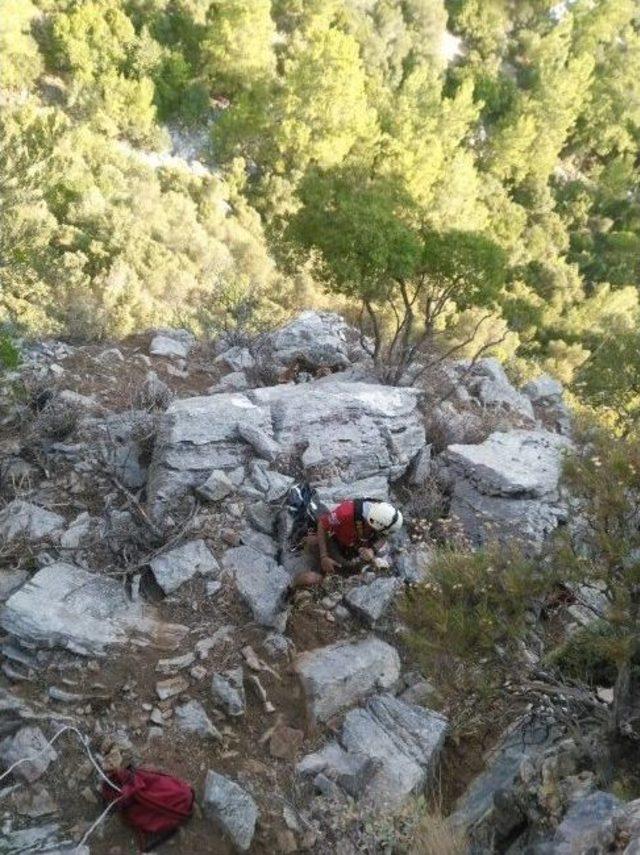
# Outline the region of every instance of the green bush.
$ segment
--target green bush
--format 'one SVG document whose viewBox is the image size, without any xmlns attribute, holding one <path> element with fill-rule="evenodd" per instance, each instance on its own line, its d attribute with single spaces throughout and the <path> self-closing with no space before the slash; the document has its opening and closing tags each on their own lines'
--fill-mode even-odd
<svg viewBox="0 0 640 855">
<path fill-rule="evenodd" d="M 516 642 L 522 637 L 526 627 L 525 617 L 527 610 L 548 584 L 543 575 L 514 548 L 495 546 L 475 552 L 455 552 L 448 549 L 441 550 L 429 567 L 427 580 L 407 595 L 404 611 L 404 617 L 410 629 L 409 644 L 427 670 L 444 660 L 461 661 L 470 665 L 487 663 L 498 656 L 497 646 L 504 652 L 514 649 Z"/>
<path fill-rule="evenodd" d="M 15 370 L 19 364 L 19 352 L 11 338 L 8 334 L 0 331 L 0 368 L 7 370 Z"/>
<path fill-rule="evenodd" d="M 617 666 L 611 644 L 616 639 L 611 625 L 603 621 L 599 621 L 591 625 L 580 629 L 564 643 L 552 651 L 546 658 L 548 664 L 557 667 L 562 676 L 583 682 L 593 686 L 614 686 L 617 673 Z"/>
</svg>

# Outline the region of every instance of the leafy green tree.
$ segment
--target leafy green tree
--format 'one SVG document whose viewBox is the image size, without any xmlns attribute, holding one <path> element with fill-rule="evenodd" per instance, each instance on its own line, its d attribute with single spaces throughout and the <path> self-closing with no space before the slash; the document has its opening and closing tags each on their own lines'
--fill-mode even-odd
<svg viewBox="0 0 640 855">
<path fill-rule="evenodd" d="M 615 737 L 637 741 L 639 733 L 640 627 L 640 537 L 637 521 L 638 505 L 640 498 L 640 442 L 637 435 L 632 433 L 625 437 L 615 437 L 604 429 L 592 427 L 579 440 L 577 452 L 566 461 L 564 481 L 579 509 L 582 525 L 576 524 L 559 539 L 556 558 L 578 584 L 596 587 L 603 599 L 597 617 L 609 624 L 609 631 L 601 637 L 601 648 L 608 661 L 615 663 L 617 673 L 612 711 L 612 729 Z"/>
<path fill-rule="evenodd" d="M 7 0 L 3 4 L 0 22 L 0 55 L 2 59 L 0 66 L 0 90 L 20 90 L 31 85 L 41 72 L 43 64 L 37 45 L 30 32 L 33 20 L 37 14 L 37 7 L 29 0 Z"/>
<path fill-rule="evenodd" d="M 460 310 L 493 304 L 504 282 L 506 260 L 503 252 L 496 244 L 476 233 L 454 231 L 442 233 L 420 230 L 410 221 L 415 210 L 409 197 L 392 182 L 367 180 L 361 173 L 342 171 L 335 174 L 310 176 L 300 189 L 303 206 L 290 223 L 288 237 L 305 249 L 319 252 L 317 263 L 319 271 L 335 291 L 360 302 L 374 335 L 373 357 L 380 368 L 385 363 L 388 380 L 399 382 L 407 368 L 435 339 L 438 322 L 452 304 Z"/>
<path fill-rule="evenodd" d="M 604 414 L 610 414 L 616 428 L 626 434 L 637 425 L 640 418 L 640 333 L 637 328 L 606 335 L 577 373 L 574 386 L 580 397 Z"/>
<path fill-rule="evenodd" d="M 271 0 L 253 0 L 249 3 L 238 0 L 214 0 L 209 5 L 206 16 L 206 27 L 200 47 L 202 69 L 217 94 L 232 96 L 239 92 L 274 76 L 276 59 L 274 49 L 276 30 L 271 15 Z"/>
</svg>

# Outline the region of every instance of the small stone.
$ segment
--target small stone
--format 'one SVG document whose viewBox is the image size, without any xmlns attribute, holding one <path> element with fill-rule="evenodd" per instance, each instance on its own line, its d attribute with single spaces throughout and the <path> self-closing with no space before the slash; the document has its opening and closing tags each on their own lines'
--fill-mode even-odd
<svg viewBox="0 0 640 855">
<path fill-rule="evenodd" d="M 0 742 L 0 764 L 7 768 L 17 761 L 26 758 L 32 758 L 17 766 L 14 772 L 15 776 L 29 783 L 33 783 L 41 777 L 50 765 L 58 756 L 54 748 L 48 745 L 48 741 L 40 728 L 28 726 L 20 729 L 14 736 L 6 738 Z"/>
<path fill-rule="evenodd" d="M 279 633 L 271 633 L 262 641 L 262 646 L 268 655 L 275 659 L 286 656 L 294 650 L 295 646 L 291 639 Z"/>
<path fill-rule="evenodd" d="M 164 717 L 162 711 L 157 708 L 154 708 L 151 713 L 149 717 L 149 721 L 158 726 L 164 726 Z"/>
<path fill-rule="evenodd" d="M 258 456 L 272 463 L 281 451 L 279 444 L 266 434 L 268 433 L 253 425 L 238 423 L 238 432 L 241 438 L 251 445 Z"/>
<path fill-rule="evenodd" d="M 259 817 L 258 808 L 253 798 L 241 787 L 233 781 L 209 769 L 206 779 L 203 805 L 205 814 L 219 825 L 224 833 L 229 837 L 236 848 L 242 852 L 248 851 L 254 836 L 255 824 Z"/>
<path fill-rule="evenodd" d="M 243 670 L 241 666 L 221 673 L 215 673 L 212 678 L 212 682 L 211 687 L 214 698 L 223 708 L 228 715 L 235 717 L 244 715 L 246 707 L 246 700 L 243 683 Z"/>
<path fill-rule="evenodd" d="M 189 685 L 186 679 L 182 675 L 161 681 L 156 684 L 156 693 L 161 700 L 165 700 L 181 693 L 187 690 Z"/>
<path fill-rule="evenodd" d="M 222 590 L 223 584 L 218 580 L 208 580 L 206 584 L 206 595 L 208 599 L 213 599 Z"/>
<path fill-rule="evenodd" d="M 52 798 L 48 790 L 40 784 L 37 784 L 30 789 L 20 791 L 14 795 L 13 800 L 17 813 L 22 816 L 26 816 L 33 819 L 52 814 L 58 811 L 58 807 Z"/>
<path fill-rule="evenodd" d="M 226 474 L 221 470 L 217 469 L 212 471 L 207 480 L 197 490 L 198 494 L 206 500 L 212 502 L 217 502 L 222 500 L 234 490 L 234 486 Z"/>
<path fill-rule="evenodd" d="M 177 706 L 175 710 L 175 718 L 177 726 L 183 731 L 187 733 L 195 733 L 198 735 L 222 741 L 222 735 L 208 717 L 204 708 L 200 702 L 196 700 L 192 700 L 180 706 Z"/>
<path fill-rule="evenodd" d="M 208 672 L 205 667 L 200 665 L 196 665 L 189 672 L 191 677 L 196 680 L 200 681 L 206 677 Z"/>
<path fill-rule="evenodd" d="M 193 651 L 189 653 L 169 659 L 159 660 L 156 666 L 156 671 L 165 674 L 174 674 L 181 670 L 190 666 L 195 661 L 196 655 Z"/>
<path fill-rule="evenodd" d="M 183 584 L 198 574 L 204 576 L 217 576 L 220 569 L 217 561 L 203 539 L 188 542 L 156 557 L 150 563 L 151 569 L 158 584 L 165 594 L 173 593 Z"/>
<path fill-rule="evenodd" d="M 91 804 L 97 804 L 98 802 L 97 798 L 96 798 L 95 794 L 91 788 L 87 786 L 81 791 L 81 795 L 84 799 L 86 801 Z"/>
</svg>

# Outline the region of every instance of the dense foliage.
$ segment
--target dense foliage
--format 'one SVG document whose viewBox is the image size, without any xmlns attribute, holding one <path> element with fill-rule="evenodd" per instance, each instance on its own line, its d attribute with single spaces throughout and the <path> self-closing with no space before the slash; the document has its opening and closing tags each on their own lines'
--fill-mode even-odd
<svg viewBox="0 0 640 855">
<path fill-rule="evenodd" d="M 548 369 L 592 400 L 627 419 L 640 409 L 625 377 L 606 378 L 609 359 L 632 360 L 637 351 L 640 220 L 637 162 L 640 133 L 640 22 L 634 0 L 532 0 L 517 3 L 470 0 L 253 0 L 7 0 L 0 26 L 0 184 L 3 199 L 0 214 L 0 317 L 36 331 L 51 329 L 77 335 L 120 334 L 157 322 L 225 324 L 249 317 L 260 322 L 333 288 L 358 309 L 363 298 L 371 307 L 363 314 L 392 338 L 394 310 L 403 306 L 400 284 L 420 291 L 423 309 L 401 333 L 410 346 L 433 327 L 449 342 L 467 342 L 475 330 L 503 358 Z M 205 170 L 160 155 L 179 137 L 204 141 Z M 459 249 L 475 243 L 474 260 L 462 277 L 442 269 L 452 243 Z M 438 319 L 426 317 L 423 310 L 436 280 L 445 296 Z"/>
</svg>

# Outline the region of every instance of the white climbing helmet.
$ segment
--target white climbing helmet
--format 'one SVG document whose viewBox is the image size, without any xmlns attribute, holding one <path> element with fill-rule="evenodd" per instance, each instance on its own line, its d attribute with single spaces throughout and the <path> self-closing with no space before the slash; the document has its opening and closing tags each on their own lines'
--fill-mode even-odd
<svg viewBox="0 0 640 855">
<path fill-rule="evenodd" d="M 379 532 L 390 533 L 398 531 L 402 527 L 403 519 L 402 514 L 393 506 L 386 502 L 367 502 L 364 509 L 364 514 L 366 521 L 374 530 Z"/>
</svg>

